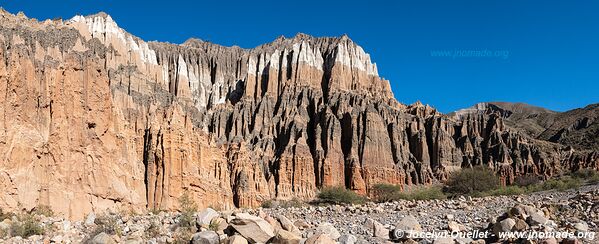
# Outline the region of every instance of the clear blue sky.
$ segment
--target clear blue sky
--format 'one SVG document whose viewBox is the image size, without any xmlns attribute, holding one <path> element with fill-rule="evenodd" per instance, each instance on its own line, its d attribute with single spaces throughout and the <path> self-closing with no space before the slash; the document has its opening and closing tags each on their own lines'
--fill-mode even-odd
<svg viewBox="0 0 599 244">
<path fill-rule="evenodd" d="M 69 18 L 76 14 L 91 14 L 102 10 L 111 15 L 121 27 L 145 40 L 155 40 L 181 43 L 191 36 L 228 46 L 233 45 L 249 48 L 274 40 L 278 35 L 293 36 L 299 31 L 316 36 L 338 36 L 346 33 L 366 50 L 377 64 L 381 75 L 390 81 L 396 97 L 400 102 L 411 103 L 418 100 L 432 105 L 444 113 L 485 101 L 500 101 L 523 102 L 561 111 L 599 102 L 599 1 L 524 1 L 520 0 L 500 1 L 430 1 L 422 0 L 400 1 L 262 1 L 128 1 L 102 0 L 22 1 L 0 1 L 0 6 L 13 13 L 24 11 L 27 16 L 42 19 L 58 17 Z M 453 57 L 439 57 L 439 52 L 448 53 Z"/>
</svg>

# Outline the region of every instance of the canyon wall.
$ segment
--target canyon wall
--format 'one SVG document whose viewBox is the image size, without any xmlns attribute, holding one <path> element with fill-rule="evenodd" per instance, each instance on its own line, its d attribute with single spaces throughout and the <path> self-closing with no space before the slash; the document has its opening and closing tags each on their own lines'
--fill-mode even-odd
<svg viewBox="0 0 599 244">
<path fill-rule="evenodd" d="M 445 180 L 451 172 L 464 167 L 483 165 L 496 171 L 507 184 L 519 175 L 532 174 L 548 177 L 565 172 L 589 167 L 599 169 L 599 154 L 594 151 L 575 150 L 556 143 L 536 139 L 505 126 L 502 115 L 493 112 L 464 114 L 458 118 L 444 115 L 429 106 L 420 104 L 404 105 L 395 100 L 388 81 L 380 77 L 368 54 L 348 37 L 317 38 L 302 34 L 289 38 L 280 37 L 271 43 L 251 49 L 225 47 L 192 38 L 181 45 L 144 41 L 124 31 L 107 15 L 77 16 L 69 20 L 53 20 L 39 21 L 1 11 L 0 16 L 0 176 L 0 208 L 29 210 L 39 205 L 49 205 L 59 214 L 78 220 L 91 211 L 99 212 L 109 209 L 176 209 L 179 197 L 186 191 L 202 206 L 217 206 L 222 208 L 255 207 L 270 199 L 313 198 L 323 186 L 343 186 L 366 195 L 376 183 L 407 185 L 430 184 Z"/>
</svg>

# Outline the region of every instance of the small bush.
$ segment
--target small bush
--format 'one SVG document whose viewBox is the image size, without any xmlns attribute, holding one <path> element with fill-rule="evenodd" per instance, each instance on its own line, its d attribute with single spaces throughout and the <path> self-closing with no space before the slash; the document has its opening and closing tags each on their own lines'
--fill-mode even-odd
<svg viewBox="0 0 599 244">
<path fill-rule="evenodd" d="M 154 217 L 150 220 L 150 224 L 146 230 L 145 233 L 148 238 L 149 239 L 159 237 L 161 234 L 161 227 L 160 223 L 158 219 Z"/>
<path fill-rule="evenodd" d="M 12 218 L 14 215 L 13 213 L 9 213 L 5 212 L 1 209 L 0 210 L 0 222 L 4 221 L 3 220 Z"/>
<path fill-rule="evenodd" d="M 457 172 L 450 176 L 447 187 L 447 191 L 453 195 L 471 195 L 479 193 L 496 189 L 500 187 L 500 181 L 493 171 L 489 169 L 482 167 L 471 168 L 463 169 Z"/>
<path fill-rule="evenodd" d="M 222 220 L 218 219 L 219 218 L 215 218 L 211 220 L 209 225 L 208 228 L 208 229 L 216 232 L 217 231 L 218 231 L 220 225 Z"/>
<path fill-rule="evenodd" d="M 517 195 L 531 193 L 541 191 L 553 190 L 562 191 L 579 187 L 583 184 L 581 179 L 567 176 L 559 178 L 551 179 L 546 181 L 528 185 L 526 186 L 512 185 L 473 194 L 475 196 L 489 196 L 512 195 Z"/>
<path fill-rule="evenodd" d="M 162 212 L 164 211 L 158 208 L 153 208 L 149 211 L 154 215 L 158 215 Z"/>
<path fill-rule="evenodd" d="M 322 189 L 318 195 L 318 199 L 322 202 L 326 203 L 343 204 L 357 204 L 365 202 L 365 198 L 352 191 L 340 186 L 336 187 L 327 187 Z"/>
<path fill-rule="evenodd" d="M 522 187 L 526 187 L 528 186 L 537 184 L 541 182 L 541 178 L 539 176 L 535 175 L 523 175 L 516 177 L 514 180 L 514 185 Z"/>
<path fill-rule="evenodd" d="M 183 227 L 177 229 L 174 235 L 174 239 L 173 243 L 176 244 L 189 244 L 192 238 L 193 233 L 195 233 L 195 230 L 191 230 L 193 229 L 189 227 Z"/>
<path fill-rule="evenodd" d="M 49 206 L 45 205 L 37 205 L 31 212 L 32 214 L 37 215 L 42 215 L 46 217 L 50 217 L 54 216 L 54 212 L 53 211 Z"/>
<path fill-rule="evenodd" d="M 561 178 L 548 180 L 540 184 L 533 186 L 531 190 L 534 191 L 552 190 L 563 191 L 570 189 L 579 187 L 582 185 L 582 181 L 580 179 L 566 176 Z"/>
<path fill-rule="evenodd" d="M 402 191 L 401 187 L 396 185 L 382 184 L 378 184 L 374 186 L 374 193 L 376 201 L 380 202 L 384 202 L 400 200 L 426 200 L 441 199 L 445 199 L 446 197 L 441 188 L 437 186 L 424 187 L 420 187 L 410 190 Z"/>
<path fill-rule="evenodd" d="M 581 169 L 573 173 L 572 172 L 573 177 L 581 179 L 588 182 L 592 184 L 597 183 L 599 183 L 599 172 L 596 171 L 598 170 L 587 168 L 585 169 Z"/>
<path fill-rule="evenodd" d="M 525 194 L 531 192 L 531 191 L 528 187 L 524 186 L 521 186 L 513 185 L 511 186 L 507 186 L 483 192 L 481 192 L 473 194 L 475 196 L 481 197 L 488 196 L 507 196 Z"/>
<path fill-rule="evenodd" d="M 179 199 L 179 205 L 181 209 L 181 212 L 179 218 L 179 226 L 182 227 L 195 227 L 196 223 L 196 220 L 194 215 L 197 211 L 197 205 L 189 195 L 188 192 L 184 192 L 184 193 Z"/>
<path fill-rule="evenodd" d="M 17 221 L 12 221 L 10 225 L 10 232 L 11 236 L 19 236 L 23 238 L 27 238 L 34 235 L 43 235 L 45 231 L 42 225 L 40 225 L 39 220 L 32 214 L 22 214 L 17 216 Z"/>
<path fill-rule="evenodd" d="M 272 208 L 273 206 L 273 200 L 265 200 L 267 201 L 263 201 L 261 204 L 261 207 L 264 208 Z"/>
<path fill-rule="evenodd" d="M 117 214 L 120 216 L 126 216 L 131 217 L 138 216 L 142 213 L 141 212 L 137 212 L 134 208 L 130 207 L 121 207 L 117 209 Z"/>
<path fill-rule="evenodd" d="M 293 207 L 298 208 L 302 207 L 306 205 L 304 202 L 299 199 L 294 197 L 290 200 L 267 200 L 261 203 L 261 207 L 264 208 L 276 208 L 274 207 L 283 208 L 289 208 Z"/>
<path fill-rule="evenodd" d="M 285 200 L 277 202 L 278 206 L 278 207 L 285 208 L 292 208 L 290 207 L 298 208 L 303 207 L 306 205 L 303 201 L 295 197 L 290 200 Z"/>
<path fill-rule="evenodd" d="M 396 185 L 386 184 L 376 184 L 373 188 L 373 195 L 377 202 L 385 202 L 397 200 L 399 199 L 398 194 L 400 194 L 402 190 L 400 186 Z"/>
<path fill-rule="evenodd" d="M 92 237 L 99 233 L 103 232 L 110 235 L 116 235 L 120 236 L 122 234 L 122 230 L 119 222 L 120 220 L 120 216 L 112 214 L 105 214 L 97 217 L 94 221 L 95 225 L 96 223 L 96 228 L 94 229 Z"/>
<path fill-rule="evenodd" d="M 599 173 L 594 169 L 588 168 L 584 168 L 586 169 L 580 169 L 572 173 L 573 176 L 579 178 L 584 179 L 593 178 L 599 176 Z"/>
</svg>

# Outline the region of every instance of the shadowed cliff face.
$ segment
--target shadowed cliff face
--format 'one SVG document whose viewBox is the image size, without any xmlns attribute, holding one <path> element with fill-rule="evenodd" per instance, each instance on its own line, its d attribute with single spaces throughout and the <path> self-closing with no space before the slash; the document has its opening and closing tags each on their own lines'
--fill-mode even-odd
<svg viewBox="0 0 599 244">
<path fill-rule="evenodd" d="M 193 39 L 179 45 L 143 41 L 120 29 L 109 15 L 77 16 L 67 21 L 36 21 L 2 12 L 0 26 L 0 138 L 0 207 L 12 209 L 20 207 L 30 209 L 39 204 L 50 205 L 57 212 L 78 220 L 88 212 L 116 208 L 177 209 L 177 197 L 187 190 L 201 206 L 254 207 L 269 199 L 312 198 L 321 187 L 342 185 L 366 195 L 376 183 L 407 185 L 428 184 L 445 180 L 452 171 L 482 164 L 497 171 L 506 184 L 519 175 L 534 174 L 546 177 L 584 167 L 599 168 L 599 156 L 596 152 L 565 149 L 559 144 L 535 139 L 505 127 L 503 115 L 495 112 L 468 114 L 457 119 L 448 117 L 423 104 L 403 105 L 394 99 L 388 82 L 380 77 L 368 54 L 346 36 L 338 38 L 316 38 L 301 34 L 289 39 L 285 38 L 251 49 L 221 46 Z"/>
</svg>

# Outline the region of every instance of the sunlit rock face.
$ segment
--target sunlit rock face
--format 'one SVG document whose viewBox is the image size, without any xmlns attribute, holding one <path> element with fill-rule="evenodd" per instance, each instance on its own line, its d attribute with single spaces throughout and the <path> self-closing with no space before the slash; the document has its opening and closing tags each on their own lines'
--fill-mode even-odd
<svg viewBox="0 0 599 244">
<path fill-rule="evenodd" d="M 379 77 L 377 68 L 365 51 L 346 36 L 335 38 L 317 38 L 302 34 L 289 38 L 279 38 L 272 42 L 252 49 L 225 47 L 192 38 L 181 45 L 143 41 L 120 28 L 111 17 L 103 13 L 90 16 L 77 16 L 71 19 L 39 22 L 24 16 L 1 12 L 0 19 L 0 101 L 0 207 L 7 209 L 31 209 L 38 205 L 49 205 L 60 215 L 79 220 L 90 211 L 100 212 L 109 209 L 178 209 L 178 197 L 187 191 L 201 207 L 218 206 L 222 208 L 253 207 L 268 199 L 311 199 L 324 186 L 343 186 L 367 195 L 375 184 L 384 183 L 403 185 L 430 184 L 445 180 L 451 172 L 464 167 L 483 165 L 496 170 L 506 184 L 519 175 L 532 174 L 548 177 L 561 172 L 586 167 L 599 168 L 599 156 L 594 152 L 563 150 L 561 145 L 532 139 L 505 127 L 502 116 L 494 113 L 473 113 L 450 118 L 423 104 L 402 105 L 395 100 L 388 81 Z"/>
</svg>

